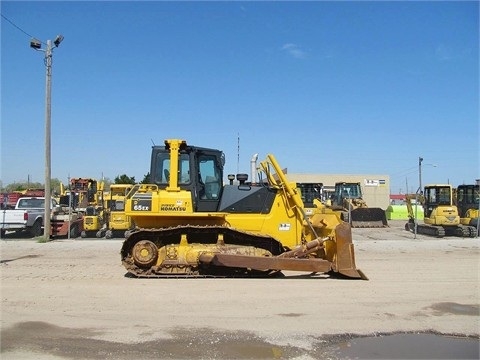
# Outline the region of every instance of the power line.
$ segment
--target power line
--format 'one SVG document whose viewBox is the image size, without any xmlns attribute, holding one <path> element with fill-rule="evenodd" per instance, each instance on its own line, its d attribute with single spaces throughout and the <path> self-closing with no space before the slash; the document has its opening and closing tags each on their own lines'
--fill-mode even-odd
<svg viewBox="0 0 480 360">
<path fill-rule="evenodd" d="M 0 13 L 1 17 L 4 19 L 17 29 L 31 38 L 33 38 L 35 37 L 31 35 L 18 26 L 9 19 L 2 13 Z M 42 42 L 45 46 L 46 44 Z"/>
</svg>

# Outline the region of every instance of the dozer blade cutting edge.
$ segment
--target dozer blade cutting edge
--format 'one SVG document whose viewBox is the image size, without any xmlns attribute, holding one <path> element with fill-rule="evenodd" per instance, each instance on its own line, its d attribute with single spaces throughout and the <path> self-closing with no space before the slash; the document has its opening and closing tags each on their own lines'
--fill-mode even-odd
<svg viewBox="0 0 480 360">
<path fill-rule="evenodd" d="M 351 211 L 351 221 L 352 227 L 357 228 L 377 228 L 388 227 L 388 224 L 385 211 L 380 208 L 358 208 Z"/>
</svg>

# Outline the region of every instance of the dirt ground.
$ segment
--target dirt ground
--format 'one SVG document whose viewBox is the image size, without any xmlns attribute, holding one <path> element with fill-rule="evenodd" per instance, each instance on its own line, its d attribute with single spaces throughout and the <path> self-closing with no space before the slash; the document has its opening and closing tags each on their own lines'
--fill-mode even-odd
<svg viewBox="0 0 480 360">
<path fill-rule="evenodd" d="M 57 240 L 41 244 L 32 239 L 7 238 L 0 241 L 1 301 L 1 359 L 180 359 L 308 359 L 333 358 L 328 347 L 331 336 L 379 335 L 393 333 L 430 333 L 471 336 L 478 339 L 480 332 L 480 295 L 479 291 L 480 239 L 447 237 L 440 239 L 411 234 L 403 229 L 404 221 L 390 221 L 390 227 L 381 229 L 353 229 L 357 267 L 367 275 L 369 280 L 346 280 L 285 271 L 285 278 L 265 279 L 137 279 L 128 277 L 120 259 L 121 239 L 105 240 L 100 239 Z"/>
</svg>

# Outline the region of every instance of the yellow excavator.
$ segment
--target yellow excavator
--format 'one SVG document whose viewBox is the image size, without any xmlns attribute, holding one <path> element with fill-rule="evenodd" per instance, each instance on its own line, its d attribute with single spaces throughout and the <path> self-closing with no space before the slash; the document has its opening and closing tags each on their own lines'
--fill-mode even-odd
<svg viewBox="0 0 480 360">
<path fill-rule="evenodd" d="M 455 190 L 454 195 L 454 200 L 459 212 L 460 219 L 460 223 L 464 225 L 468 225 L 476 228 L 478 233 L 479 212 L 479 204 L 480 198 L 479 185 L 467 184 L 463 184 L 458 186 Z"/>
<path fill-rule="evenodd" d="M 475 237 L 477 230 L 475 227 L 461 224 L 458 209 L 454 202 L 453 187 L 449 184 L 429 184 L 424 187 L 423 193 L 419 194 L 406 194 L 406 203 L 409 215 L 409 220 L 405 225 L 405 230 L 430 236 L 441 237 L 447 236 L 468 237 Z M 424 215 L 423 224 L 416 224 L 415 212 L 412 203 L 412 199 L 416 199 L 417 203 L 422 205 Z"/>
<path fill-rule="evenodd" d="M 228 175 L 228 184 L 223 184 L 224 153 L 219 150 L 188 145 L 185 140 L 167 139 L 164 146 L 152 146 L 150 184 L 136 184 L 127 196 L 125 212 L 137 226 L 122 243 L 121 260 L 129 276 L 140 277 L 226 277 L 281 276 L 283 271 L 297 271 L 357 279 L 368 279 L 356 266 L 350 225 L 340 220 L 336 213 L 326 208 L 317 209 L 307 218 L 300 195 L 296 190 L 295 184 L 288 181 L 273 155 L 268 155 L 257 167 L 259 180 L 254 183 L 248 181 L 248 174 Z"/>
</svg>

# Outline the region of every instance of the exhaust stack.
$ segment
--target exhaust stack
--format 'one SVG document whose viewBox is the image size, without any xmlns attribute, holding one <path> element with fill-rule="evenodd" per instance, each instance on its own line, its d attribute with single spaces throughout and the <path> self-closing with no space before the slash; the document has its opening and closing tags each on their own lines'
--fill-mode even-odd
<svg viewBox="0 0 480 360">
<path fill-rule="evenodd" d="M 250 160 L 251 170 L 251 180 L 252 184 L 255 184 L 256 182 L 256 177 L 257 179 L 256 173 L 257 165 L 258 153 L 257 153 L 253 155 L 251 161 Z"/>
</svg>

